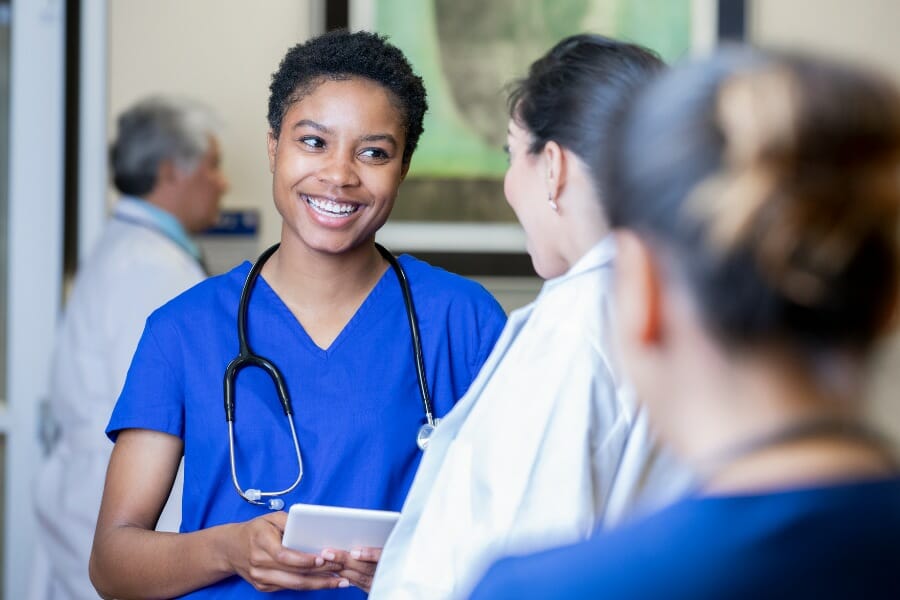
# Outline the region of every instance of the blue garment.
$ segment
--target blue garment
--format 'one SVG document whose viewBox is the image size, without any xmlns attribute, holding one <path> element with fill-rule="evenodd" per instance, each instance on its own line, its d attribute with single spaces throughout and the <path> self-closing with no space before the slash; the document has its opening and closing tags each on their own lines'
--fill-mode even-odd
<svg viewBox="0 0 900 600">
<path fill-rule="evenodd" d="M 900 478 L 880 481 L 795 490 L 761 495 L 695 498 L 682 501 L 650 518 L 582 543 L 526 557 L 504 559 L 492 567 L 472 596 L 473 600 L 527 598 L 691 599 L 696 600 L 783 598 L 900 598 Z"/>
<path fill-rule="evenodd" d="M 297 502 L 364 508 L 400 510 L 421 457 L 415 437 L 425 418 L 418 390 L 407 317 L 397 277 L 389 268 L 328 350 L 319 348 L 261 276 L 250 299 L 248 324 L 249 342 L 255 352 L 273 361 L 283 373 L 293 405 L 304 464 L 304 477 L 298 488 L 284 498 L 286 507 Z M 236 315 L 240 292 L 251 265 L 246 262 L 229 272 L 201 283 L 156 311 L 149 319 L 106 432 L 112 440 L 124 428 L 154 429 L 184 438 L 185 445 L 182 533 L 225 523 L 245 521 L 268 512 L 266 508 L 247 504 L 234 490 L 230 474 L 227 428 L 223 408 L 223 372 L 238 350 Z M 480 285 L 405 255 L 399 258 L 408 275 L 419 321 L 427 376 L 437 417 L 446 414 L 466 390 L 490 352 L 506 321 L 501 307 Z M 236 382 L 235 437 L 237 474 L 243 488 L 284 489 L 296 479 L 297 467 L 289 427 L 268 376 L 257 368 L 241 371 Z M 236 576 L 187 596 L 191 598 L 284 597 L 260 593 Z M 287 597 L 331 599 L 365 597 L 354 588 L 327 592 L 281 593 Z"/>
</svg>

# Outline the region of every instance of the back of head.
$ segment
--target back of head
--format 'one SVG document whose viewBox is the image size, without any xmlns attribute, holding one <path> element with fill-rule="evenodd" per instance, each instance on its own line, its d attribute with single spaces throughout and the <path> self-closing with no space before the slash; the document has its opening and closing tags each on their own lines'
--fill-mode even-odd
<svg viewBox="0 0 900 600">
<path fill-rule="evenodd" d="M 383 86 L 397 103 L 405 125 L 406 140 L 403 162 L 409 163 L 423 129 L 423 118 L 427 109 L 426 92 L 421 78 L 414 73 L 411 66 L 401 50 L 389 43 L 385 37 L 366 31 L 350 32 L 343 30 L 334 30 L 292 47 L 286 54 L 272 78 L 268 108 L 268 123 L 276 138 L 280 132 L 283 117 L 292 104 L 300 100 L 325 79 L 338 80 L 361 76 Z"/>
<path fill-rule="evenodd" d="M 547 142 L 553 141 L 575 153 L 591 168 L 595 186 L 600 196 L 605 196 L 604 170 L 594 167 L 606 161 L 609 129 L 636 91 L 665 66 L 656 54 L 643 47 L 592 34 L 580 34 L 563 39 L 543 56 L 532 64 L 526 77 L 514 83 L 508 101 L 510 116 L 533 137 L 528 152 L 535 154 L 541 151 Z"/>
<path fill-rule="evenodd" d="M 216 134 L 220 126 L 219 121 L 210 110 L 199 104 L 186 99 L 155 96 L 141 100 L 119 116 L 117 136 L 112 145 L 110 154 L 114 185 L 121 193 L 136 196 L 143 196 L 151 192 L 156 184 L 159 167 L 162 162 L 168 160 L 183 172 L 192 172 L 210 147 L 210 137 Z"/>
<path fill-rule="evenodd" d="M 808 352 L 866 352 L 885 329 L 896 303 L 900 265 L 897 222 L 900 217 L 900 97 L 888 83 L 870 74 L 799 55 L 769 55 L 747 50 L 730 50 L 711 59 L 673 70 L 648 87 L 629 111 L 614 138 L 617 149 L 609 167 L 612 225 L 632 229 L 653 245 L 661 246 L 665 269 L 687 285 L 708 328 L 724 342 L 750 347 L 775 342 Z"/>
</svg>

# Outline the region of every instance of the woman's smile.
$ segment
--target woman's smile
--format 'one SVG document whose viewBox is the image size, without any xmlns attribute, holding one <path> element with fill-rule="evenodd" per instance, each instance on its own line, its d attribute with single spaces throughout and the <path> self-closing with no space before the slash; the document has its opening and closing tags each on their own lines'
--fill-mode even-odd
<svg viewBox="0 0 900 600">
<path fill-rule="evenodd" d="M 359 210 L 361 205 L 357 203 L 325 197 L 301 194 L 301 198 L 315 213 L 326 217 L 342 219 L 346 219 Z"/>
</svg>

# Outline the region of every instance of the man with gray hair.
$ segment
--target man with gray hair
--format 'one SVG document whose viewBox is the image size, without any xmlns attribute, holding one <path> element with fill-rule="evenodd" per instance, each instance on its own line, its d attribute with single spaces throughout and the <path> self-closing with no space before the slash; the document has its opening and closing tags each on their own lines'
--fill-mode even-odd
<svg viewBox="0 0 900 600">
<path fill-rule="evenodd" d="M 110 153 L 114 185 L 122 194 L 100 239 L 87 261 L 80 265 L 62 321 L 53 358 L 50 407 L 59 428 L 57 440 L 37 476 L 36 510 L 40 530 L 31 597 L 50 599 L 97 598 L 87 574 L 91 545 L 112 446 L 104 432 L 147 318 L 154 309 L 205 278 L 199 250 L 190 236 L 204 230 L 216 221 L 220 199 L 228 185 L 219 165 L 218 120 L 206 109 L 188 100 L 154 97 L 141 101 L 118 117 L 118 132 Z M 180 522 L 180 485 L 176 485 L 158 527 L 176 531 Z"/>
</svg>

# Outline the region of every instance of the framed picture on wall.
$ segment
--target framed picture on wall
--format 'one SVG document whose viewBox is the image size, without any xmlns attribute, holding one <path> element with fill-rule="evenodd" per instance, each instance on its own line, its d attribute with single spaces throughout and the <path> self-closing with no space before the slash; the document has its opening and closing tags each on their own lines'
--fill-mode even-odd
<svg viewBox="0 0 900 600">
<path fill-rule="evenodd" d="M 391 248 L 423 254 L 456 254 L 464 261 L 451 267 L 470 274 L 532 274 L 522 231 L 503 196 L 503 177 L 508 163 L 504 151 L 508 114 L 506 103 L 508 84 L 526 73 L 528 65 L 564 36 L 588 31 L 634 41 L 651 47 L 667 60 L 679 59 L 705 44 L 711 46 L 715 39 L 715 0 L 435 0 L 350 0 L 348 17 L 350 29 L 366 29 L 388 35 L 392 43 L 401 48 L 425 81 L 430 108 L 425 118 L 425 131 L 414 156 L 409 175 L 401 187 L 391 218 L 378 237 Z"/>
</svg>

